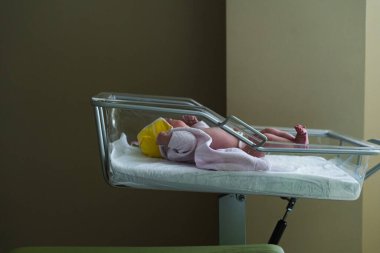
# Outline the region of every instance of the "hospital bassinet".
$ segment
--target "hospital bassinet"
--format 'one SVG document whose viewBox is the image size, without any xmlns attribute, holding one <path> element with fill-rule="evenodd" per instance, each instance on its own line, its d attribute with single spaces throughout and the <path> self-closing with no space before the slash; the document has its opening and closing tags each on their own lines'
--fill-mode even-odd
<svg viewBox="0 0 380 253">
<path fill-rule="evenodd" d="M 310 144 L 306 145 L 270 142 L 258 131 L 263 128 L 258 126 L 253 127 L 233 116 L 225 118 L 197 102 L 188 98 L 149 96 L 143 95 L 112 93 L 101 93 L 91 99 L 95 111 L 102 166 L 105 179 L 111 186 L 187 191 L 245 194 L 260 194 L 287 197 L 295 197 L 344 200 L 354 200 L 358 198 L 368 169 L 368 156 L 377 155 L 380 151 L 379 146 L 342 135 L 328 130 L 314 129 L 308 129 L 309 139 Z M 211 126 L 219 127 L 253 148 L 266 154 L 265 158 L 271 165 L 270 169 L 266 171 L 245 170 L 241 171 L 232 170 L 216 171 L 197 168 L 192 164 L 171 162 L 163 159 L 145 157 L 135 145 L 138 132 L 146 125 L 158 117 L 171 118 L 179 118 L 183 115 L 194 115 Z M 280 128 L 293 134 L 294 130 L 289 128 Z M 251 136 L 255 136 L 255 141 L 251 141 Z"/>
</svg>

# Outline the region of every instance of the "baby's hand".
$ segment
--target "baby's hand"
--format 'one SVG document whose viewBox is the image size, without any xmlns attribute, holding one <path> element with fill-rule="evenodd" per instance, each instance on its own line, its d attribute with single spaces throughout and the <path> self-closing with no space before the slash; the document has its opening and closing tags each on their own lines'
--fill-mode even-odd
<svg viewBox="0 0 380 253">
<path fill-rule="evenodd" d="M 182 119 L 188 126 L 192 126 L 197 123 L 198 123 L 198 120 L 196 116 L 192 115 L 184 115 L 183 114 Z"/>
<path fill-rule="evenodd" d="M 265 153 L 261 152 L 258 151 L 248 145 L 244 143 L 244 145 L 245 146 L 241 147 L 241 149 L 248 154 L 255 157 L 264 157 L 265 155 Z M 249 140 L 255 143 L 257 143 L 257 139 L 256 139 L 253 137 L 248 137 Z"/>
<path fill-rule="evenodd" d="M 167 146 L 169 144 L 171 137 L 171 132 L 162 132 L 157 136 L 156 143 L 158 145 L 162 145 Z"/>
</svg>

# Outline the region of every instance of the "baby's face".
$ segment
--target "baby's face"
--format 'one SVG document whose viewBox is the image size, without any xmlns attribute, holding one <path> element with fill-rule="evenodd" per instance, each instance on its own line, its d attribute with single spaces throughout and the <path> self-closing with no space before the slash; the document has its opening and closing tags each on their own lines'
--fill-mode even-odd
<svg viewBox="0 0 380 253">
<path fill-rule="evenodd" d="M 181 127 L 188 127 L 188 125 L 181 120 L 171 119 L 169 118 L 165 120 L 174 128 Z"/>
</svg>

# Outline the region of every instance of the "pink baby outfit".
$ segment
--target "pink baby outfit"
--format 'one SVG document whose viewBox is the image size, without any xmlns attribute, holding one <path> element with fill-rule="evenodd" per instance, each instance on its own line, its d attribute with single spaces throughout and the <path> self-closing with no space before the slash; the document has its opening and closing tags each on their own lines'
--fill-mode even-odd
<svg viewBox="0 0 380 253">
<path fill-rule="evenodd" d="M 270 169 L 269 162 L 264 158 L 259 158 L 251 156 L 238 148 L 229 148 L 216 150 L 211 148 L 210 145 L 212 141 L 211 137 L 200 129 L 208 127 L 206 123 L 201 121 L 191 127 L 175 128 L 171 130 L 172 135 L 168 146 L 160 146 L 161 155 L 165 158 L 172 161 L 195 163 L 196 167 L 203 169 L 226 171 L 264 171 Z"/>
</svg>

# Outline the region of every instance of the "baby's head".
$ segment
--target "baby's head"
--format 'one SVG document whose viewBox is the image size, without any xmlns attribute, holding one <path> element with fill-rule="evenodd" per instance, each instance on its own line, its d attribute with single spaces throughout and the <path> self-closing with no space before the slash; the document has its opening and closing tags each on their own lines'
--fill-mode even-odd
<svg viewBox="0 0 380 253">
<path fill-rule="evenodd" d="M 158 135 L 162 132 L 166 132 L 172 129 L 173 127 L 169 122 L 171 121 L 169 120 L 164 120 L 166 119 L 160 117 L 148 125 L 143 128 L 138 134 L 137 137 L 140 149 L 142 153 L 148 156 L 157 158 L 161 157 L 159 147 L 156 142 Z"/>
<path fill-rule="evenodd" d="M 164 119 L 174 128 L 183 127 L 188 127 L 188 126 L 184 121 L 180 120 L 173 119 L 169 118 Z"/>
</svg>

